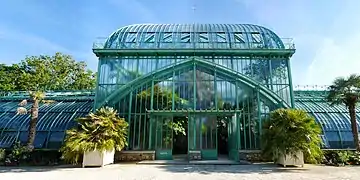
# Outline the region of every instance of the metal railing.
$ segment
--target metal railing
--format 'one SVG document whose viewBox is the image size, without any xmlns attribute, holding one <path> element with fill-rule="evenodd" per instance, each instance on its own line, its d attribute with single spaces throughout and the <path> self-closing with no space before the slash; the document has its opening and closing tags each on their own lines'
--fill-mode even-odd
<svg viewBox="0 0 360 180">
<path fill-rule="evenodd" d="M 85 91 L 49 91 L 45 92 L 46 97 L 59 97 L 66 96 L 64 97 L 73 96 L 93 96 L 95 95 L 95 91 L 87 90 L 83 90 Z M 0 98 L 5 97 L 13 97 L 11 98 L 18 97 L 27 97 L 29 96 L 29 92 L 27 91 L 0 91 Z"/>
<path fill-rule="evenodd" d="M 294 91 L 325 91 L 329 90 L 329 85 L 297 85 L 293 87 Z"/>
<path fill-rule="evenodd" d="M 242 43 L 234 42 L 148 42 L 150 43 L 142 42 L 124 42 L 114 45 L 117 47 L 107 47 L 106 42 L 108 38 L 97 38 L 93 45 L 93 49 L 295 49 L 295 45 L 292 38 L 281 38 L 283 46 L 279 45 L 268 44 L 251 42 Z"/>
</svg>

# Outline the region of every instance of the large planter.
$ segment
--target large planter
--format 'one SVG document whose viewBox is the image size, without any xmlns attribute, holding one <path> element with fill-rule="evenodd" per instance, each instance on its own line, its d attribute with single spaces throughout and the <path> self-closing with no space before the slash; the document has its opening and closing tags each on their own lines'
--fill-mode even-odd
<svg viewBox="0 0 360 180">
<path fill-rule="evenodd" d="M 288 166 L 299 166 L 303 167 L 304 165 L 304 157 L 303 152 L 299 151 L 301 152 L 296 153 L 296 157 L 295 157 L 292 155 L 286 155 L 286 156 L 282 154 L 279 155 L 277 162 L 277 164 L 279 164 L 285 167 Z"/>
<path fill-rule="evenodd" d="M 111 150 L 113 151 L 108 151 L 98 152 L 100 151 L 85 152 L 83 158 L 83 162 L 82 167 L 102 167 L 106 165 L 114 163 L 114 158 L 115 150 Z"/>
</svg>

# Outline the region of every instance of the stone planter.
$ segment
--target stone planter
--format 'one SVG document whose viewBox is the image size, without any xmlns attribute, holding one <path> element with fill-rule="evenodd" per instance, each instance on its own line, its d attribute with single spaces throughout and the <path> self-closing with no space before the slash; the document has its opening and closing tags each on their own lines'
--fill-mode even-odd
<svg viewBox="0 0 360 180">
<path fill-rule="evenodd" d="M 111 150 L 113 151 L 106 151 L 102 152 L 96 151 L 88 152 L 84 153 L 82 167 L 102 167 L 106 165 L 114 163 L 114 158 L 115 150 Z"/>
<path fill-rule="evenodd" d="M 277 164 L 279 164 L 285 167 L 288 166 L 299 166 L 303 167 L 304 165 L 304 157 L 303 152 L 299 151 L 301 152 L 296 153 L 296 157 L 292 156 L 293 155 L 288 155 L 284 156 L 283 154 L 280 154 L 277 161 Z"/>
</svg>

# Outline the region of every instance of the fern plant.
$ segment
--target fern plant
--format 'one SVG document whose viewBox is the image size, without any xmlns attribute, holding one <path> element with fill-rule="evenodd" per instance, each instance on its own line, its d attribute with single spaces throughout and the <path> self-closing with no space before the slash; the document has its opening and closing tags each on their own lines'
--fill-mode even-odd
<svg viewBox="0 0 360 180">
<path fill-rule="evenodd" d="M 117 115 L 117 111 L 112 108 L 108 107 L 104 107 L 99 109 L 94 113 L 89 113 L 88 116 L 76 119 L 79 125 L 77 128 L 70 129 L 66 132 L 66 136 L 63 147 L 61 149 L 62 154 L 65 161 L 75 164 L 79 162 L 85 152 L 98 151 L 102 152 L 115 150 L 119 151 L 123 149 L 127 144 L 127 133 L 128 123 L 122 118 Z"/>
<path fill-rule="evenodd" d="M 278 109 L 272 112 L 271 112 L 269 117 L 264 123 L 263 128 L 262 139 L 262 149 L 265 156 L 272 157 L 276 162 L 279 155 L 290 155 L 296 158 L 296 154 L 300 151 L 304 153 L 305 161 L 312 163 L 319 163 L 322 159 L 321 140 L 320 138 L 321 130 L 320 126 L 316 123 L 315 119 L 304 111 L 303 110 L 289 109 Z"/>
</svg>

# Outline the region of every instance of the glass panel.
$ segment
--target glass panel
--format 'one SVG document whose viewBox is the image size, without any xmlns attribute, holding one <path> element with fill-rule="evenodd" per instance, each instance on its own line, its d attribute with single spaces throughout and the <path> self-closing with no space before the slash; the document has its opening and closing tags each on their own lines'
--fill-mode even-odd
<svg viewBox="0 0 360 180">
<path fill-rule="evenodd" d="M 209 38 L 208 33 L 199 33 L 199 42 L 206 43 L 204 42 L 209 42 Z"/>
<path fill-rule="evenodd" d="M 173 33 L 164 33 L 163 38 L 163 42 L 169 43 L 172 42 L 173 37 L 172 34 Z"/>
<path fill-rule="evenodd" d="M 181 41 L 179 42 L 185 43 L 189 43 L 191 38 L 190 37 L 190 33 L 181 33 Z"/>
<path fill-rule="evenodd" d="M 129 43 L 133 43 L 136 42 L 137 33 L 128 33 L 126 37 L 126 38 L 125 42 Z"/>
<path fill-rule="evenodd" d="M 52 149 L 57 149 L 61 147 L 64 137 L 65 133 L 63 132 L 51 132 L 50 137 L 48 141 L 48 145 L 47 148 Z"/>
<path fill-rule="evenodd" d="M 262 42 L 262 38 L 260 34 L 261 33 L 253 33 L 251 34 L 252 40 L 252 42 L 257 43 L 261 43 Z"/>
<path fill-rule="evenodd" d="M 242 33 L 234 33 L 234 39 L 236 43 L 245 43 L 245 35 Z"/>
<path fill-rule="evenodd" d="M 215 116 L 199 116 L 199 120 L 200 120 L 202 124 L 201 127 L 202 147 L 202 149 L 216 149 L 216 145 L 217 137 L 216 139 L 217 127 L 217 117 Z"/>
<path fill-rule="evenodd" d="M 39 130 L 36 134 L 34 142 L 34 147 L 37 148 L 44 148 L 45 146 L 45 141 L 47 137 L 48 133 L 49 132 L 39 132 Z"/>
<path fill-rule="evenodd" d="M 155 33 L 147 33 L 143 35 L 145 36 L 144 37 L 143 42 L 148 43 L 154 43 L 155 41 Z"/>
<path fill-rule="evenodd" d="M 170 128 L 172 120 L 172 119 L 169 115 L 169 117 L 164 116 L 166 117 L 157 116 L 159 117 L 155 118 L 157 122 L 156 121 L 157 126 L 156 131 L 156 148 L 157 150 L 161 150 L 172 149 L 172 144 L 173 136 L 172 129 Z"/>
<path fill-rule="evenodd" d="M 217 32 L 219 33 L 216 33 L 216 42 L 218 42 L 222 43 L 227 42 L 226 39 L 226 34 L 221 32 Z"/>
<path fill-rule="evenodd" d="M 17 132 L 3 132 L 0 136 L 0 148 L 8 148 L 12 146 L 15 141 L 17 136 Z"/>
</svg>

